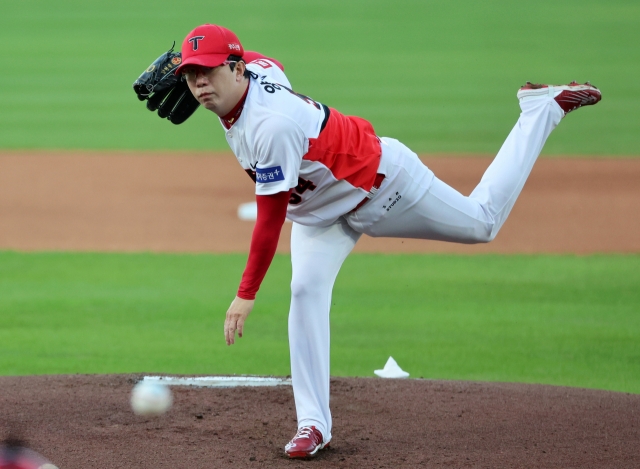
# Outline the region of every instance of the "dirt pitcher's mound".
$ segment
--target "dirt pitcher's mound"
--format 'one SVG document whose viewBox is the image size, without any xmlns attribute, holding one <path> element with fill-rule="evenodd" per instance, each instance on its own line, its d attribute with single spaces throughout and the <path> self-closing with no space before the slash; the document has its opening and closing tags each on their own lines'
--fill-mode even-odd
<svg viewBox="0 0 640 469">
<path fill-rule="evenodd" d="M 283 447 L 296 430 L 291 387 L 222 389 L 173 387 L 175 407 L 165 416 L 153 418 L 137 417 L 131 412 L 128 401 L 132 387 L 141 375 L 0 377 L 0 433 L 18 433 L 35 449 L 63 469 L 145 469 L 297 467 L 332 468 L 464 467 L 483 468 L 640 468 L 640 395 L 538 385 L 353 378 L 332 378 L 333 438 L 330 449 L 323 450 L 314 461 L 290 461 L 284 456 Z"/>
</svg>

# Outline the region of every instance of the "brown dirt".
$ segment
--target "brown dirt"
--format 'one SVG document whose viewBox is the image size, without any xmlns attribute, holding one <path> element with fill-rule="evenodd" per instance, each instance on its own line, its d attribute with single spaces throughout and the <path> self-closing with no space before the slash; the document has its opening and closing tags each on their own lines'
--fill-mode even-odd
<svg viewBox="0 0 640 469">
<path fill-rule="evenodd" d="M 290 461 L 283 455 L 283 447 L 296 430 L 291 387 L 229 389 L 173 388 L 175 404 L 168 414 L 160 417 L 137 417 L 130 411 L 128 400 L 136 375 L 0 377 L 1 432 L 15 425 L 32 447 L 63 469 L 147 468 L 152 469 L 187 468 L 257 468 L 261 467 L 368 468 L 466 467 L 473 468 L 640 468 L 640 396 L 602 391 L 533 385 L 417 380 L 399 380 L 332 378 L 332 405 L 336 420 L 332 446 L 312 461 Z"/>
<path fill-rule="evenodd" d="M 239 204 L 253 200 L 252 184 L 231 154 L 103 153 L 42 153 L 0 152 L 0 249 L 34 250 L 157 251 L 192 252 L 247 252 L 253 223 L 238 220 L 236 213 Z M 494 242 L 484 245 L 467 246 L 432 241 L 362 238 L 355 249 L 361 252 L 553 253 L 640 252 L 640 159 L 540 159 L 509 219 Z M 490 158 L 457 158 L 432 156 L 424 159 L 438 177 L 467 195 L 478 182 Z M 279 252 L 287 252 L 290 224 L 285 224 Z"/>
<path fill-rule="evenodd" d="M 296 430 L 291 388 L 221 389 L 174 388 L 175 406 L 166 416 L 155 418 L 135 417 L 127 404 L 131 387 L 141 375 L 65 376 L 0 377 L 0 438 L 15 431 L 62 469 L 147 468 L 343 467 L 602 468 L 640 468 L 640 395 L 536 385 L 410 380 L 354 379 L 332 379 L 332 405 L 335 423 L 333 446 L 311 462 L 288 461 L 281 449 Z M 0 154 L 0 249 L 51 250 L 210 252 L 246 252 L 253 224 L 236 219 L 237 205 L 253 199 L 251 183 L 230 155 L 185 154 L 6 152 Z M 433 242 L 363 238 L 355 250 L 363 252 L 555 253 L 640 252 L 640 159 L 543 159 L 538 162 L 508 222 L 494 243 L 481 246 L 463 246 Z M 434 157 L 424 158 L 436 175 L 465 194 L 470 192 L 491 159 Z M 286 225 L 279 250 L 286 253 L 290 225 Z"/>
</svg>

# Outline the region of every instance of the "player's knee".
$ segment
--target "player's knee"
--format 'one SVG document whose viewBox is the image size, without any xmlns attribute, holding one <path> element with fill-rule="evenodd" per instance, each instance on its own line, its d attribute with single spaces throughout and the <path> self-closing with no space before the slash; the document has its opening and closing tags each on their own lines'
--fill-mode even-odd
<svg viewBox="0 0 640 469">
<path fill-rule="evenodd" d="M 314 275 L 310 276 L 304 276 L 304 278 L 299 277 L 292 279 L 291 286 L 291 290 L 292 298 L 309 298 L 321 295 L 326 291 L 326 282 Z"/>
<path fill-rule="evenodd" d="M 479 226 L 472 230 L 468 234 L 468 238 L 466 242 L 470 244 L 475 244 L 488 243 L 495 239 L 497 232 L 494 228 L 494 224 L 484 224 Z"/>
<path fill-rule="evenodd" d="M 291 286 L 291 293 L 293 298 L 303 295 L 306 288 L 304 284 L 301 282 L 294 279 L 291 283 L 290 288 Z"/>
<path fill-rule="evenodd" d="M 302 281 L 298 280 L 298 281 L 294 280 L 291 284 L 291 293 L 293 298 L 298 298 L 307 297 L 313 294 L 315 289 L 314 285 L 307 282 Z"/>
<path fill-rule="evenodd" d="M 496 235 L 495 233 L 491 232 L 487 232 L 483 233 L 480 233 L 477 237 L 475 242 L 478 243 L 488 243 L 494 240 Z"/>
</svg>

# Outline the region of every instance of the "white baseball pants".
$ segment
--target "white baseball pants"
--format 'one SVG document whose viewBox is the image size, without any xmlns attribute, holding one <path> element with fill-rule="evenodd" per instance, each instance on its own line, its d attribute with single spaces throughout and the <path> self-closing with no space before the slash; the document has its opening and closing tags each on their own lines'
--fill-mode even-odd
<svg viewBox="0 0 640 469">
<path fill-rule="evenodd" d="M 484 243 L 494 239 L 510 212 L 547 138 L 565 114 L 550 96 L 521 101 L 522 113 L 497 155 L 470 196 L 466 197 L 435 177 L 413 152 L 396 140 L 383 138 L 380 172 L 386 176 L 376 194 L 357 211 L 346 215 L 329 227 L 312 227 L 294 223 L 291 239 L 292 279 L 291 287 L 292 293 L 289 317 L 289 334 L 292 381 L 299 427 L 316 426 L 322 433 L 327 443 L 331 438 L 332 423 L 329 405 L 330 366 L 330 336 L 329 317 L 333 284 L 343 262 L 363 233 L 376 237 L 399 237 L 437 240 L 464 243 Z"/>
</svg>

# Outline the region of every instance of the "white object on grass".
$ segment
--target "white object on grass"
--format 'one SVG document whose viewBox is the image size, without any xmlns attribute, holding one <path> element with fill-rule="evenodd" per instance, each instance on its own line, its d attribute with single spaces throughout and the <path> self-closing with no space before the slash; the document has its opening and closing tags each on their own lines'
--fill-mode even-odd
<svg viewBox="0 0 640 469">
<path fill-rule="evenodd" d="M 163 384 L 141 381 L 133 387 L 130 403 L 135 414 L 143 416 L 151 416 L 163 414 L 169 410 L 172 404 L 173 400 L 171 392 L 167 386 Z"/>
<path fill-rule="evenodd" d="M 383 369 L 379 370 L 374 370 L 374 373 L 378 376 L 384 378 L 407 378 L 410 374 L 401 369 L 395 360 L 390 356 Z"/>
<path fill-rule="evenodd" d="M 272 377 L 248 376 L 221 376 L 199 377 L 181 377 L 159 376 L 145 376 L 142 382 L 153 384 L 174 385 L 204 387 L 230 387 L 249 386 L 253 387 L 260 386 L 268 386 L 291 385 L 291 379 Z"/>
</svg>

